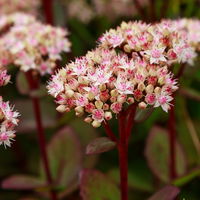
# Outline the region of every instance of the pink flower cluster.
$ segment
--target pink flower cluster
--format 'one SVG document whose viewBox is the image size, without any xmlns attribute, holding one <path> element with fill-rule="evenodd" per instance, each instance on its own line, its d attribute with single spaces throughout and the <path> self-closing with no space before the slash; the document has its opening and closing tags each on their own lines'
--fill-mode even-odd
<svg viewBox="0 0 200 200">
<path fill-rule="evenodd" d="M 56 61 L 61 59 L 61 52 L 70 52 L 70 41 L 65 37 L 69 34 L 67 31 L 61 28 L 56 28 L 49 25 L 45 25 L 39 22 L 32 16 L 20 13 L 4 16 L 0 18 L 0 64 L 4 66 L 9 64 L 13 64 L 20 67 L 20 70 L 26 71 L 31 70 L 36 70 L 42 75 L 46 74 L 50 74 L 56 66 Z"/>
<path fill-rule="evenodd" d="M 133 0 L 92 0 L 89 2 L 86 0 L 61 0 L 62 4 L 65 6 L 66 10 L 67 17 L 72 17 L 77 19 L 83 22 L 83 23 L 87 23 L 89 22 L 96 17 L 101 16 L 105 16 L 111 20 L 122 17 L 131 17 L 137 14 L 138 14 L 138 12 L 135 6 L 135 4 Z M 142 8 L 148 5 L 150 1 L 146 0 L 137 0 Z"/>
<path fill-rule="evenodd" d="M 102 1 L 96 0 L 92 0 L 92 3 L 94 7 L 97 14 L 98 15 L 102 16 L 106 16 L 110 19 L 112 20 L 117 18 L 127 16 L 131 17 L 137 14 L 138 14 L 137 7 L 136 9 L 134 0 L 100 0 Z M 146 0 L 137 0 L 142 8 L 148 5 L 150 1 Z"/>
<path fill-rule="evenodd" d="M 176 31 L 170 23 L 165 23 L 165 22 L 153 25 L 148 25 L 144 23 L 140 22 L 124 22 L 115 29 L 112 29 L 104 34 L 99 40 L 100 44 L 103 48 L 108 48 L 113 49 L 124 52 L 133 58 L 138 56 L 142 58 L 151 64 L 156 64 L 160 66 L 169 66 L 173 63 L 181 62 L 182 63 L 188 62 L 188 63 L 192 64 L 196 56 L 194 49 L 189 45 L 186 38 L 182 38 L 182 34 Z"/>
<path fill-rule="evenodd" d="M 22 12 L 24 12 L 32 14 L 37 14 L 38 10 L 40 6 L 41 2 L 40 0 L 0 0 L 0 15 L 8 14 L 21 11 Z"/>
<path fill-rule="evenodd" d="M 5 147 L 11 145 L 11 142 L 15 136 L 15 132 L 14 128 L 18 123 L 18 119 L 19 113 L 14 111 L 13 112 L 13 107 L 10 107 L 9 102 L 4 102 L 1 96 L 0 97 L 0 145 L 3 144 L 4 144 Z M 6 85 L 9 81 L 10 80 L 10 76 L 8 75 L 7 74 L 6 70 L 4 70 L 0 69 L 0 86 Z"/>
<path fill-rule="evenodd" d="M 186 39 L 191 46 L 192 47 L 198 52 L 200 51 L 200 20 L 198 19 L 192 19 L 182 18 L 184 19 L 172 20 L 163 20 L 163 23 L 169 23 L 170 25 L 173 29 L 178 31 L 182 36 L 182 37 Z"/>
<path fill-rule="evenodd" d="M 75 110 L 77 116 L 85 115 L 85 121 L 92 124 L 95 127 L 99 127 L 104 120 L 110 120 L 113 114 L 118 114 L 124 107 L 134 103 L 140 108 L 144 109 L 149 106 L 157 107 L 161 106 L 163 110 L 167 112 L 170 107 L 170 101 L 173 99 L 172 94 L 177 88 L 176 82 L 166 66 L 150 63 L 142 56 L 137 55 L 131 56 L 129 53 L 120 51 L 117 54 L 115 50 L 99 47 L 96 50 L 90 51 L 83 57 L 78 58 L 73 62 L 69 64 L 64 68 L 58 71 L 56 75 L 53 75 L 51 80 L 48 86 L 48 90 L 51 95 L 55 97 L 58 105 L 57 110 L 61 112 L 67 112 L 73 109 Z"/>
</svg>

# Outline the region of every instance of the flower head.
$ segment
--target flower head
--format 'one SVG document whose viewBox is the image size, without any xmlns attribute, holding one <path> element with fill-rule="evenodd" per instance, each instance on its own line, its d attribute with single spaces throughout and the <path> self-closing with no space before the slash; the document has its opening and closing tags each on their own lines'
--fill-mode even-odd
<svg viewBox="0 0 200 200">
<path fill-rule="evenodd" d="M 125 107 L 133 103 L 142 108 L 149 106 L 157 107 L 160 106 L 167 112 L 174 91 L 177 90 L 176 82 L 166 66 L 150 63 L 144 58 L 139 56 L 129 57 L 128 53 L 120 52 L 116 53 L 113 49 L 99 48 L 88 52 L 85 57 L 78 58 L 73 62 L 68 64 L 65 68 L 60 69 L 55 75 L 53 75 L 47 87 L 50 94 L 55 97 L 58 104 L 57 110 L 61 112 L 67 112 L 71 110 L 75 110 L 77 116 L 85 116 L 85 122 L 91 122 L 94 127 L 99 127 L 104 120 L 110 120 L 114 114 L 118 114 Z"/>
<path fill-rule="evenodd" d="M 56 28 L 49 25 L 45 25 L 39 22 L 38 23 L 34 17 L 25 14 L 17 13 L 0 18 L 0 32 L 4 30 L 1 37 L 0 42 L 0 64 L 5 66 L 9 64 L 13 64 L 20 67 L 20 69 L 24 71 L 33 70 L 38 71 L 41 75 L 48 74 L 52 73 L 52 72 L 56 66 L 56 61 L 61 59 L 61 52 L 70 52 L 70 43 L 66 37 L 68 33 L 67 31 L 61 28 Z"/>
<path fill-rule="evenodd" d="M 6 0 L 0 0 L 0 11 L 1 15 L 4 14 L 8 14 L 17 12 L 22 11 L 20 12 L 25 12 L 31 14 L 37 14 L 39 6 L 40 6 L 41 2 L 38 0 Z"/>
<path fill-rule="evenodd" d="M 4 102 L 1 96 L 0 97 L 0 145 L 3 144 L 5 145 L 3 146 L 10 146 L 11 142 L 15 136 L 15 132 L 14 129 L 18 124 L 18 119 L 19 113 L 15 111 L 13 111 L 13 107 L 10 107 L 9 102 Z M 10 78 L 7 74 L 6 70 L 0 70 L 0 86 L 2 86 L 8 83 Z"/>
<path fill-rule="evenodd" d="M 189 45 L 188 40 L 182 37 L 182 34 L 176 31 L 171 23 L 163 22 L 158 24 L 152 25 L 148 25 L 144 23 L 140 22 L 122 22 L 122 24 L 115 29 L 112 29 L 104 34 L 99 40 L 100 46 L 104 48 L 110 48 L 129 54 L 129 57 L 135 57 L 139 56 L 151 64 L 156 64 L 160 66 L 169 66 L 173 63 L 180 62 L 187 62 L 192 63 L 196 55 L 194 49 Z"/>
</svg>

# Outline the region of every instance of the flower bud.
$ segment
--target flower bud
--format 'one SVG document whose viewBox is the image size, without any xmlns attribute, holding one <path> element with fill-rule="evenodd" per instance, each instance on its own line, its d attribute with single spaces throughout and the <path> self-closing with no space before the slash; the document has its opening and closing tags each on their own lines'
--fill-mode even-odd
<svg viewBox="0 0 200 200">
<path fill-rule="evenodd" d="M 95 95 L 91 92 L 89 92 L 87 96 L 87 98 L 91 101 L 93 101 L 95 97 Z"/>
<path fill-rule="evenodd" d="M 84 112 L 84 108 L 80 106 L 77 106 L 75 109 L 76 112 L 79 113 L 83 113 Z"/>
<path fill-rule="evenodd" d="M 110 93 L 112 97 L 116 97 L 118 94 L 118 92 L 115 88 L 113 91 L 112 89 Z"/>
<path fill-rule="evenodd" d="M 83 120 L 87 123 L 91 123 L 92 122 L 92 118 L 91 117 L 87 117 Z"/>
<path fill-rule="evenodd" d="M 140 102 L 138 105 L 140 109 L 145 109 L 147 106 L 147 104 L 143 102 Z"/>
<path fill-rule="evenodd" d="M 117 98 L 117 102 L 122 103 L 124 103 L 126 100 L 127 96 L 125 95 L 119 95 Z"/>
<path fill-rule="evenodd" d="M 105 91 L 106 89 L 106 84 L 102 84 L 101 86 L 100 84 L 100 91 Z"/>
<path fill-rule="evenodd" d="M 110 100 L 112 103 L 116 102 L 117 98 L 115 97 L 111 97 Z"/>
<path fill-rule="evenodd" d="M 129 105 L 130 104 L 134 103 L 134 98 L 132 97 L 128 97 L 127 102 L 128 100 Z"/>
<path fill-rule="evenodd" d="M 165 78 L 164 77 L 160 77 L 158 80 L 158 82 L 161 86 L 162 85 L 165 83 Z"/>
<path fill-rule="evenodd" d="M 132 52 L 131 51 L 131 49 L 129 45 L 127 43 L 124 47 L 124 51 L 128 53 Z"/>
<path fill-rule="evenodd" d="M 59 105 L 56 109 L 57 111 L 62 113 L 67 111 L 67 107 L 64 105 Z"/>
<path fill-rule="evenodd" d="M 161 92 L 161 88 L 160 87 L 156 87 L 154 90 L 155 94 L 159 94 Z"/>
<path fill-rule="evenodd" d="M 154 89 L 153 84 L 152 86 L 151 84 L 147 86 L 145 90 L 147 94 L 148 93 L 153 93 Z"/>
<path fill-rule="evenodd" d="M 97 109 L 101 109 L 103 105 L 103 102 L 101 101 L 95 101 L 95 105 Z"/>
<path fill-rule="evenodd" d="M 74 91 L 69 89 L 68 90 L 67 89 L 65 93 L 68 98 L 69 98 L 73 97 L 74 93 Z"/>
<path fill-rule="evenodd" d="M 92 126 L 95 128 L 97 128 L 101 126 L 101 123 L 98 121 L 95 120 L 92 122 Z"/>
<path fill-rule="evenodd" d="M 81 117 L 83 114 L 83 112 L 81 113 L 76 112 L 75 114 L 77 117 Z"/>
<path fill-rule="evenodd" d="M 112 113 L 110 112 L 105 112 L 105 116 L 104 116 L 106 120 L 108 120 L 112 119 Z"/>
<path fill-rule="evenodd" d="M 103 106 L 103 110 L 108 110 L 109 109 L 109 105 L 108 104 L 104 104 Z"/>
<path fill-rule="evenodd" d="M 145 89 L 145 85 L 143 83 L 139 83 L 138 85 L 138 89 L 141 91 L 143 91 Z"/>
</svg>

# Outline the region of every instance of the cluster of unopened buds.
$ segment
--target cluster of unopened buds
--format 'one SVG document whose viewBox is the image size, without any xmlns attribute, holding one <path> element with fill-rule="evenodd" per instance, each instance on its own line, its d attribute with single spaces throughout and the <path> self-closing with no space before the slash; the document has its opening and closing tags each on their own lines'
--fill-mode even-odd
<svg viewBox="0 0 200 200">
<path fill-rule="evenodd" d="M 3 144 L 4 144 L 5 148 L 6 146 L 10 146 L 11 142 L 15 136 L 15 131 L 14 129 L 15 127 L 18 123 L 18 119 L 19 113 L 15 111 L 13 111 L 13 106 L 12 108 L 9 104 L 9 102 L 4 102 L 2 98 L 2 96 L 0 96 L 0 145 Z M 1 68 L 0 69 L 0 86 L 4 86 L 5 85 L 9 82 L 10 78 L 10 77 L 7 73 L 7 71 Z"/>
<path fill-rule="evenodd" d="M 41 1 L 39 0 L 7 0 L 0 0 L 0 15 L 13 13 L 15 12 L 19 12 L 19 11 L 28 13 L 36 15 L 41 4 Z"/>
<path fill-rule="evenodd" d="M 149 107 L 157 107 L 161 106 L 163 110 L 167 112 L 170 108 L 173 94 L 178 88 L 177 83 L 169 69 L 173 63 L 187 62 L 192 63 L 196 55 L 195 51 L 187 42 L 187 40 L 181 40 L 181 36 L 178 32 L 173 31 L 169 23 L 164 23 L 153 25 L 149 25 L 139 22 L 131 22 L 127 23 L 123 22 L 116 30 L 112 29 L 104 34 L 99 40 L 99 45 L 97 49 L 89 52 L 84 56 L 77 59 L 53 75 L 48 87 L 49 93 L 55 97 L 58 105 L 57 110 L 61 112 L 68 112 L 74 108 L 77 116 L 85 116 L 85 121 L 92 124 L 94 127 L 98 127 L 106 120 L 110 120 L 114 114 L 120 113 L 124 108 L 131 104 L 135 104 L 142 109 Z"/>
<path fill-rule="evenodd" d="M 16 13 L 18 14 L 13 14 L 4 16 L 0 18 L 0 31 L 1 35 L 0 42 L 0 64 L 4 66 L 12 64 L 19 66 L 22 71 L 34 70 L 38 71 L 41 75 L 48 74 L 52 73 L 56 65 L 56 61 L 61 60 L 61 53 L 70 51 L 70 41 L 65 37 L 69 34 L 67 31 L 61 28 L 56 28 L 49 25 L 45 25 L 37 21 L 33 16 L 20 13 Z"/>
<path fill-rule="evenodd" d="M 181 18 L 183 19 L 173 20 L 163 20 L 162 23 L 168 23 L 172 28 L 174 30 L 178 32 L 182 35 L 182 38 L 185 38 L 191 46 L 192 47 L 198 52 L 200 51 L 200 21 L 199 19 L 195 19 Z"/>
</svg>

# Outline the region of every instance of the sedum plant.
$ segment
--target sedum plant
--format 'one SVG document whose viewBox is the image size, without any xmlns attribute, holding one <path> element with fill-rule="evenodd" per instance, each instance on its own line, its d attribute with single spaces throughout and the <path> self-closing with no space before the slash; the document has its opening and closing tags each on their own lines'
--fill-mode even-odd
<svg viewBox="0 0 200 200">
<path fill-rule="evenodd" d="M 131 132 L 134 122 L 134 117 L 136 112 L 136 108 L 145 109 L 149 107 L 160 107 L 167 112 L 170 108 L 174 92 L 178 89 L 177 84 L 177 80 L 173 78 L 173 74 L 169 71 L 169 67 L 174 63 L 187 62 L 191 63 L 196 55 L 194 50 L 187 42 L 187 40 L 182 39 L 181 34 L 172 29 L 172 25 L 165 23 L 151 25 L 140 22 L 123 22 L 120 26 L 107 32 L 100 37 L 98 47 L 94 50 L 88 52 L 85 56 L 78 58 L 73 62 L 67 64 L 65 68 L 60 69 L 51 79 L 47 87 L 50 94 L 54 96 L 58 105 L 57 110 L 60 112 L 68 112 L 73 109 L 78 117 L 84 116 L 84 121 L 90 123 L 96 128 L 103 125 L 109 138 L 116 143 L 119 153 L 119 159 L 121 183 L 121 200 L 128 200 L 127 177 L 128 166 L 128 144 Z M 113 116 L 118 119 L 119 133 L 119 137 L 115 135 L 109 125 L 109 121 Z"/>
</svg>

